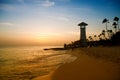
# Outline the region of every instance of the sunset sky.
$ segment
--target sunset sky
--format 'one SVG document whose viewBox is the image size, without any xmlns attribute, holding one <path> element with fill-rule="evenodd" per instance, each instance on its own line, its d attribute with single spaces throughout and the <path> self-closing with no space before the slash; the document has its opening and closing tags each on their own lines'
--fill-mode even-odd
<svg viewBox="0 0 120 80">
<path fill-rule="evenodd" d="M 112 26 L 113 18 L 116 16 L 120 18 L 120 1 L 118 0 L 0 0 L 0 45 L 62 45 L 65 43 L 69 43 L 72 41 L 79 40 L 79 32 L 80 34 L 79 26 L 76 25 L 80 23 L 81 22 L 86 22 L 88 25 L 86 31 L 87 29 L 87 36 L 95 34 L 97 35 L 98 34 L 102 31 L 101 30 L 105 29 L 105 25 L 101 23 L 103 19 L 106 18 L 110 20 L 109 29 L 112 29 Z"/>
</svg>

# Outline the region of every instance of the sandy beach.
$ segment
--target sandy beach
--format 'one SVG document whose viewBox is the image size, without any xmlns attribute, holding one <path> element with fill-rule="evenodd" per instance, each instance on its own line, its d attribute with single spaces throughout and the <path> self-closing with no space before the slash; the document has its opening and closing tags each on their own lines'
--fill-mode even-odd
<svg viewBox="0 0 120 80">
<path fill-rule="evenodd" d="M 92 48 L 79 48 L 75 49 L 69 53 L 75 56 L 77 56 L 77 59 L 74 61 L 70 63 L 67 63 L 59 67 L 59 68 L 48 75 L 44 76 L 40 77 L 42 76 L 32 79 L 35 80 L 120 80 L 120 75 L 119 77 L 120 71 L 120 47 L 96 47 Z"/>
</svg>

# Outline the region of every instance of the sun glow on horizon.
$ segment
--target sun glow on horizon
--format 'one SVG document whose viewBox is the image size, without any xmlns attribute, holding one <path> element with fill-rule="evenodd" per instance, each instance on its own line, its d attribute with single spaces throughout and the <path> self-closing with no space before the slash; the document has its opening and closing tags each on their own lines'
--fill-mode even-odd
<svg viewBox="0 0 120 80">
<path fill-rule="evenodd" d="M 71 43 L 72 41 L 79 40 L 80 36 L 80 30 L 79 26 L 76 25 L 80 23 L 80 22 L 84 22 L 88 23 L 88 27 L 86 28 L 87 34 L 87 36 L 97 34 L 99 34 L 101 30 L 105 29 L 105 26 L 101 23 L 104 18 L 108 18 L 108 19 L 112 20 L 112 18 L 116 16 L 120 17 L 120 13 L 119 11 L 120 7 L 119 2 L 118 0 L 99 0 L 96 4 L 96 1 L 94 0 L 88 1 L 90 0 L 2 0 L 0 3 L 0 45 L 62 45 L 65 43 Z M 112 28 L 110 25 L 110 29 Z M 102 4 L 103 6 L 100 5 Z"/>
</svg>

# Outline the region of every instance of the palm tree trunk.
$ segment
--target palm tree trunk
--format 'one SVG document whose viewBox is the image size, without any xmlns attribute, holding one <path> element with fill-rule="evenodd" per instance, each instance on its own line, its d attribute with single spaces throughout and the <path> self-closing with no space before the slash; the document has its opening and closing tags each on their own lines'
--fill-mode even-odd
<svg viewBox="0 0 120 80">
<path fill-rule="evenodd" d="M 107 25 L 107 21 L 106 24 L 106 30 L 108 37 L 109 39 L 110 37 L 110 36 L 108 32 Z"/>
<path fill-rule="evenodd" d="M 107 30 L 107 21 L 106 23 L 106 32 Z"/>
<path fill-rule="evenodd" d="M 120 30 L 119 27 L 119 21 L 117 21 L 118 28 L 118 32 Z"/>
<path fill-rule="evenodd" d="M 115 34 L 117 32 L 117 28 L 115 28 Z"/>
</svg>

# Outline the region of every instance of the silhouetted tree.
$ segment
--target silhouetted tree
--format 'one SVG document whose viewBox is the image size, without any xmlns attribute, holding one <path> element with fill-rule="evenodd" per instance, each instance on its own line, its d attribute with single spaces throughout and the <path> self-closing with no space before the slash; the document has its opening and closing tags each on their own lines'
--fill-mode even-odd
<svg viewBox="0 0 120 80">
<path fill-rule="evenodd" d="M 119 30 L 119 19 L 120 18 L 116 17 L 115 16 L 114 21 L 116 21 L 118 26 L 118 32 Z"/>
<path fill-rule="evenodd" d="M 105 39 L 106 39 L 105 34 L 105 30 L 102 30 L 101 36 L 102 34 L 104 38 Z"/>
<path fill-rule="evenodd" d="M 90 36 L 88 37 L 90 41 L 94 41 L 93 40 L 92 36 Z"/>
<path fill-rule="evenodd" d="M 98 36 L 94 35 L 94 39 L 96 42 L 96 37 Z"/>
<path fill-rule="evenodd" d="M 64 48 L 68 47 L 67 46 L 67 44 L 64 44 Z"/>
<path fill-rule="evenodd" d="M 112 30 L 108 30 L 108 31 L 110 35 L 110 39 L 112 37 L 114 33 L 113 32 Z"/>
<path fill-rule="evenodd" d="M 107 27 L 107 23 L 109 23 L 109 19 L 108 21 L 106 18 L 101 22 L 106 24 L 106 32 L 108 30 Z"/>
<path fill-rule="evenodd" d="M 106 27 L 106 31 L 109 37 L 108 31 L 107 24 L 108 22 L 109 24 L 109 20 L 105 18 L 102 22 L 103 23 L 105 23 Z"/>
<path fill-rule="evenodd" d="M 115 34 L 117 31 L 117 23 L 115 22 L 111 25 L 113 25 L 115 29 Z"/>
<path fill-rule="evenodd" d="M 101 36 L 101 34 L 98 35 L 100 41 L 102 39 Z"/>
</svg>

